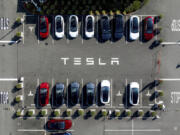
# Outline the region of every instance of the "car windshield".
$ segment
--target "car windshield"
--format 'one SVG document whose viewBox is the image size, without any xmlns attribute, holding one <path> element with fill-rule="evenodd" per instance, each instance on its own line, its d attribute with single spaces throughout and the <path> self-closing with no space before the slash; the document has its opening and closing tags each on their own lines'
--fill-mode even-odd
<svg viewBox="0 0 180 135">
<path fill-rule="evenodd" d="M 95 89 L 91 88 L 87 88 L 87 93 L 93 93 L 93 90 Z"/>
<path fill-rule="evenodd" d="M 62 32 L 63 31 L 62 26 L 63 28 L 62 23 L 62 21 L 60 17 L 58 17 L 56 23 L 56 28 L 57 32 Z"/>
<path fill-rule="evenodd" d="M 106 86 L 102 88 L 103 94 L 103 101 L 106 102 L 108 101 L 108 98 L 109 94 L 108 96 L 109 92 L 109 87 Z"/>
<path fill-rule="evenodd" d="M 138 19 L 137 18 L 133 18 L 132 22 L 131 20 L 131 26 L 133 34 L 134 33 L 138 33 Z"/>
<path fill-rule="evenodd" d="M 41 18 L 40 28 L 40 32 L 44 33 L 48 32 L 47 31 L 46 21 L 45 18 Z"/>
<path fill-rule="evenodd" d="M 71 17 L 70 28 L 72 32 L 76 32 L 77 30 L 77 22 L 75 17 L 73 15 L 72 19 Z"/>
<path fill-rule="evenodd" d="M 77 87 L 72 87 L 71 91 L 72 93 L 76 93 L 77 91 Z"/>
<path fill-rule="evenodd" d="M 93 30 L 93 21 L 91 17 L 88 17 L 87 22 L 87 30 L 88 32 L 92 32 Z"/>
<path fill-rule="evenodd" d="M 116 32 L 123 32 L 123 21 L 121 16 L 120 16 L 116 18 Z"/>
<path fill-rule="evenodd" d="M 51 127 L 57 129 L 64 129 L 65 127 L 65 122 L 55 122 L 51 124 Z"/>
<path fill-rule="evenodd" d="M 56 88 L 56 94 L 62 94 L 63 92 L 63 88 Z"/>
<path fill-rule="evenodd" d="M 109 32 L 110 31 L 110 27 L 108 18 L 103 18 L 102 22 L 103 24 L 103 31 L 105 32 Z"/>
<path fill-rule="evenodd" d="M 132 98 L 134 104 L 137 104 L 138 100 L 138 89 L 136 88 L 132 88 L 132 92 L 131 97 L 132 95 L 131 99 Z"/>
<path fill-rule="evenodd" d="M 148 18 L 147 23 L 147 33 L 152 33 L 153 31 L 153 22 L 152 18 Z"/>
<path fill-rule="evenodd" d="M 47 89 L 45 88 L 41 88 L 40 93 L 41 94 L 46 94 L 47 93 Z"/>
</svg>

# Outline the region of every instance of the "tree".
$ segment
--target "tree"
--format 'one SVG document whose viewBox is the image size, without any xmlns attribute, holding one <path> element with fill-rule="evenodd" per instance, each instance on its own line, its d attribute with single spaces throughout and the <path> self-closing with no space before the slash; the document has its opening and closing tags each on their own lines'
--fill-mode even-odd
<svg viewBox="0 0 180 135">
<path fill-rule="evenodd" d="M 132 116 L 131 115 L 131 110 L 125 110 L 125 115 L 128 117 Z"/>
<path fill-rule="evenodd" d="M 80 116 L 84 115 L 84 109 L 78 109 L 78 115 Z"/>
<path fill-rule="evenodd" d="M 59 109 L 55 109 L 54 112 L 54 116 L 56 117 L 60 116 L 60 110 Z"/>
<path fill-rule="evenodd" d="M 96 110 L 94 109 L 90 109 L 90 115 L 93 116 L 96 114 Z"/>
<path fill-rule="evenodd" d="M 122 114 L 121 113 L 120 110 L 115 110 L 115 116 L 118 117 Z"/>
</svg>

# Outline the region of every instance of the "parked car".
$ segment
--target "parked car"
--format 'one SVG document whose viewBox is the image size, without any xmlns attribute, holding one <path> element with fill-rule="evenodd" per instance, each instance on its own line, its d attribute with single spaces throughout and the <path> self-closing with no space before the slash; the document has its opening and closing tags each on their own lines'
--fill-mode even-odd
<svg viewBox="0 0 180 135">
<path fill-rule="evenodd" d="M 139 30 L 140 32 L 139 28 L 140 30 L 139 25 L 140 22 L 139 19 L 140 21 L 139 17 L 134 15 L 135 16 L 131 16 L 130 19 L 130 23 L 129 21 L 130 27 L 129 25 L 130 29 L 129 27 L 130 31 L 130 39 L 133 40 L 137 40 L 139 37 Z"/>
<path fill-rule="evenodd" d="M 75 38 L 78 36 L 78 17 L 75 15 L 71 15 L 69 18 L 69 33 L 70 37 Z"/>
<path fill-rule="evenodd" d="M 106 41 L 107 40 L 111 39 L 111 31 L 109 17 L 107 16 L 102 16 L 100 22 L 100 32 L 102 40 Z"/>
<path fill-rule="evenodd" d="M 58 38 L 63 38 L 64 36 L 64 19 L 61 15 L 57 15 L 56 17 L 55 15 L 55 36 Z"/>
<path fill-rule="evenodd" d="M 49 22 L 47 17 L 45 16 L 40 16 L 39 21 L 39 30 L 40 34 L 39 32 L 41 38 L 47 38 L 49 35 Z"/>
<path fill-rule="evenodd" d="M 72 133 L 68 132 L 64 132 L 66 133 L 55 133 L 50 135 L 72 135 Z"/>
<path fill-rule="evenodd" d="M 101 103 L 106 104 L 108 104 L 110 101 L 110 89 L 111 91 L 110 86 L 111 88 L 109 80 L 103 80 L 101 81 L 100 92 L 100 99 Z"/>
<path fill-rule="evenodd" d="M 149 16 L 145 18 L 144 23 L 144 38 L 145 40 L 149 40 L 153 38 L 154 36 L 154 18 L 150 16 Z"/>
<path fill-rule="evenodd" d="M 60 83 L 58 83 L 55 85 L 54 96 L 54 102 L 56 106 L 62 105 L 64 102 L 64 91 L 65 87 L 64 84 Z"/>
<path fill-rule="evenodd" d="M 40 84 L 39 91 L 39 103 L 42 107 L 45 106 L 49 103 L 49 84 L 46 82 L 44 82 Z"/>
<path fill-rule="evenodd" d="M 92 83 L 87 83 L 86 86 L 85 98 L 87 106 L 88 105 L 92 105 L 94 103 L 95 91 L 95 85 Z"/>
<path fill-rule="evenodd" d="M 70 90 L 69 94 L 68 92 L 69 98 L 70 100 L 72 105 L 76 105 L 79 101 L 79 91 L 80 87 L 79 83 L 75 82 L 73 82 L 72 84 L 71 82 Z"/>
<path fill-rule="evenodd" d="M 72 121 L 70 120 L 56 119 L 52 119 L 48 121 L 47 124 L 47 128 L 50 130 L 55 130 L 53 131 L 58 130 L 67 130 L 71 128 L 72 126 Z"/>
<path fill-rule="evenodd" d="M 85 19 L 85 36 L 88 38 L 92 38 L 94 35 L 94 19 L 95 21 L 94 16 L 90 15 L 87 15 Z"/>
<path fill-rule="evenodd" d="M 116 15 L 114 21 L 114 37 L 115 39 L 119 39 L 123 37 L 122 36 L 124 35 L 124 19 L 123 15 Z"/>
<path fill-rule="evenodd" d="M 136 82 L 131 82 L 130 85 L 130 90 L 129 88 L 130 92 L 128 93 L 130 93 L 129 97 L 129 101 L 131 105 L 138 105 L 139 101 L 139 84 Z"/>
</svg>

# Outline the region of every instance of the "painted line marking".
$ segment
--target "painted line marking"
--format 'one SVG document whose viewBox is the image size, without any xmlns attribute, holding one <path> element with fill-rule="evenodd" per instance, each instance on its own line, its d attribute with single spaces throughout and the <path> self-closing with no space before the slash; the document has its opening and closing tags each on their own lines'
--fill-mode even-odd
<svg viewBox="0 0 180 135">
<path fill-rule="evenodd" d="M 37 33 L 38 37 L 38 46 L 39 44 L 39 15 L 38 18 L 38 35 Z"/>
<path fill-rule="evenodd" d="M 95 98 L 96 102 L 96 106 L 98 103 L 98 79 L 96 79 L 96 90 L 95 95 L 96 93 L 96 100 Z"/>
<path fill-rule="evenodd" d="M 25 33 L 24 30 L 24 21 L 23 20 L 23 32 L 24 33 L 23 40 L 23 46 L 24 44 Z M 23 19 L 24 20 L 25 20 L 25 15 L 23 15 Z"/>
<path fill-rule="evenodd" d="M 167 81 L 180 81 L 180 78 L 161 78 L 158 80 Z"/>
<path fill-rule="evenodd" d="M 180 41 L 176 41 L 178 42 L 162 42 L 161 45 L 180 45 Z"/>
<path fill-rule="evenodd" d="M 18 81 L 18 79 L 16 78 L 0 78 L 0 81 Z"/>
<path fill-rule="evenodd" d="M 162 130 L 160 129 L 134 129 L 133 132 L 159 132 Z M 132 129 L 126 129 L 122 130 L 124 129 L 120 130 L 107 129 L 103 131 L 108 132 L 132 132 Z"/>
<path fill-rule="evenodd" d="M 16 41 L 0 41 L 0 43 L 16 43 Z"/>
<path fill-rule="evenodd" d="M 66 103 L 68 107 L 69 103 L 68 105 L 68 91 L 69 79 L 67 77 L 66 81 L 67 91 L 66 90 L 67 94 L 67 103 Z"/>
<path fill-rule="evenodd" d="M 140 104 L 141 108 L 143 106 L 142 103 L 142 91 L 140 94 L 141 98 Z M 143 87 L 142 83 L 142 79 L 140 79 L 140 89 L 144 88 Z"/>
<path fill-rule="evenodd" d="M 99 36 L 98 27 L 98 19 L 99 19 L 97 15 L 97 22 L 96 20 L 97 24 L 97 28 L 96 33 L 97 39 L 96 40 L 96 44 L 99 44 L 98 40 Z"/>
<path fill-rule="evenodd" d="M 132 135 L 134 135 L 134 121 L 132 119 Z"/>
<path fill-rule="evenodd" d="M 143 35 L 143 25 L 142 20 L 142 16 L 140 16 L 141 27 L 140 25 L 141 32 L 140 39 L 141 37 L 140 41 L 141 39 L 140 44 L 142 44 L 142 41 L 143 37 L 142 39 Z"/>
<path fill-rule="evenodd" d="M 110 79 L 111 87 L 111 100 L 110 98 L 111 102 L 111 105 L 110 105 L 112 108 L 112 95 L 113 87 L 112 89 L 113 84 L 111 83 L 113 83 L 112 79 Z"/>
<path fill-rule="evenodd" d="M 46 130 L 42 129 L 19 129 L 16 131 L 21 132 L 44 132 Z"/>
<path fill-rule="evenodd" d="M 125 108 L 127 108 L 127 79 L 125 79 L 125 86 L 126 90 L 125 88 L 126 92 L 126 103 L 125 106 L 126 104 Z"/>
</svg>

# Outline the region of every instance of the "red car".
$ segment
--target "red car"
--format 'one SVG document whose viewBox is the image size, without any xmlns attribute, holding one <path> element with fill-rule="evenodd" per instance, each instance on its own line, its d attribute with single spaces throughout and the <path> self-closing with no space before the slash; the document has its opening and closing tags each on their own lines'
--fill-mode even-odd
<svg viewBox="0 0 180 135">
<path fill-rule="evenodd" d="M 149 16 L 145 18 L 144 25 L 144 38 L 145 40 L 149 40 L 153 38 L 154 36 L 154 18 L 150 16 Z"/>
<path fill-rule="evenodd" d="M 49 34 L 49 22 L 47 17 L 45 16 L 40 16 L 39 23 L 39 27 L 40 37 L 43 38 L 47 38 Z"/>
<path fill-rule="evenodd" d="M 51 130 L 67 130 L 71 128 L 72 126 L 72 121 L 70 120 L 54 119 L 52 119 L 48 121 L 47 124 L 47 128 Z"/>
<path fill-rule="evenodd" d="M 44 82 L 40 84 L 39 93 L 39 103 L 42 107 L 47 105 L 49 102 L 49 84 L 46 82 Z"/>
</svg>

